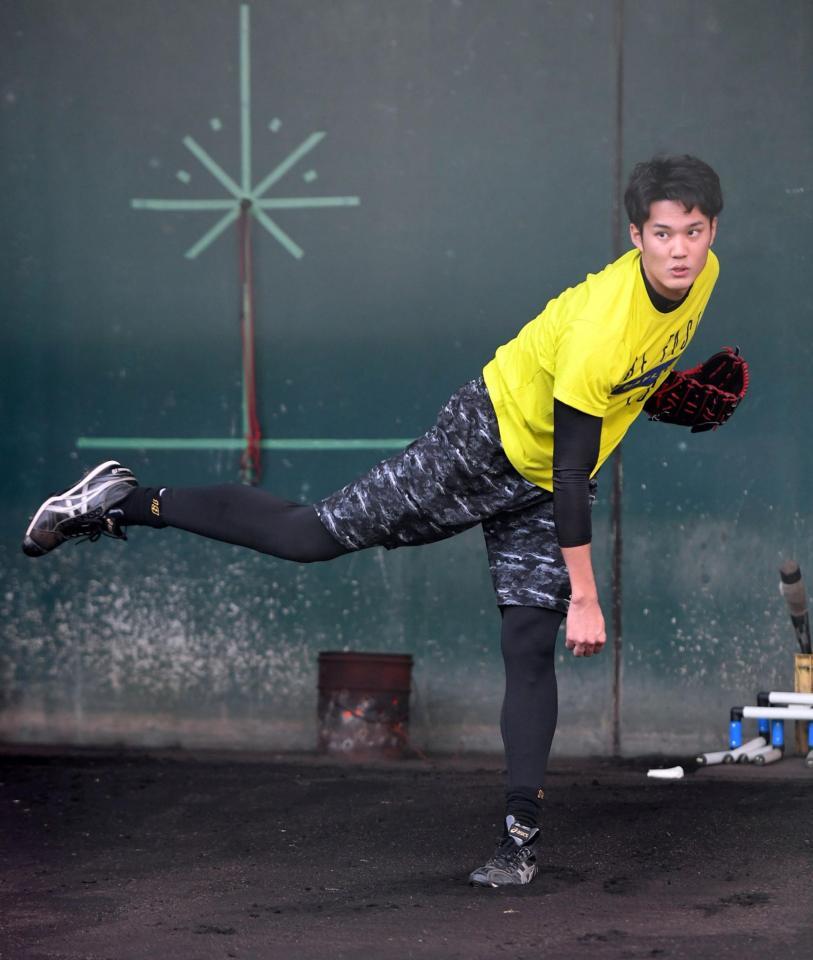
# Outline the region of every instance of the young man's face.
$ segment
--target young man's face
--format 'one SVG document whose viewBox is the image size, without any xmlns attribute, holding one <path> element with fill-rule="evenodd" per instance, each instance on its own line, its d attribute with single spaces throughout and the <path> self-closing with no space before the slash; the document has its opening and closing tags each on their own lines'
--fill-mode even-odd
<svg viewBox="0 0 813 960">
<path fill-rule="evenodd" d="M 642 255 L 642 264 L 647 278 L 654 289 L 663 296 L 672 300 L 681 299 L 705 266 L 709 249 L 716 235 L 717 217 L 711 220 L 696 207 L 687 212 L 681 201 L 661 200 L 650 204 L 649 217 L 640 231 L 634 224 L 630 224 L 630 238 Z"/>
</svg>

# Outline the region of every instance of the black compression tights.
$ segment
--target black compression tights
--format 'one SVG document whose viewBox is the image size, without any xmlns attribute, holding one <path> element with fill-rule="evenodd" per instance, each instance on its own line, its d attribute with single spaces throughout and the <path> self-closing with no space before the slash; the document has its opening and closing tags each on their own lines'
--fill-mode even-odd
<svg viewBox="0 0 813 960">
<path fill-rule="evenodd" d="M 327 561 L 349 552 L 326 531 L 312 506 L 293 503 L 256 488 L 231 484 L 215 486 L 186 488 L 166 488 L 160 495 L 160 520 L 150 510 L 153 498 L 159 496 L 157 488 L 138 487 L 122 504 L 125 525 L 171 526 L 296 562 Z M 538 806 L 537 794 L 542 785 L 557 718 L 557 690 L 554 661 L 555 639 L 564 614 L 544 608 L 502 606 L 502 651 L 505 665 L 506 685 L 500 726 L 507 758 L 507 811 L 533 825 L 536 821 Z"/>
<path fill-rule="evenodd" d="M 505 667 L 506 685 L 501 717 L 501 728 L 507 763 L 507 812 L 532 825 L 536 823 L 538 808 L 538 793 L 544 782 L 548 756 L 557 722 L 558 704 L 554 657 L 556 637 L 564 615 L 554 610 L 532 607 L 502 606 L 502 651 Z"/>
<path fill-rule="evenodd" d="M 321 522 L 313 507 L 281 499 L 266 491 L 236 484 L 186 488 L 165 488 L 159 496 L 157 488 L 137 487 L 120 506 L 124 513 L 124 525 L 167 525 L 214 539 L 249 548 L 284 559 L 303 563 L 333 559 L 349 551 L 330 535 Z M 160 521 L 156 521 L 149 509 L 154 497 L 160 499 Z"/>
</svg>

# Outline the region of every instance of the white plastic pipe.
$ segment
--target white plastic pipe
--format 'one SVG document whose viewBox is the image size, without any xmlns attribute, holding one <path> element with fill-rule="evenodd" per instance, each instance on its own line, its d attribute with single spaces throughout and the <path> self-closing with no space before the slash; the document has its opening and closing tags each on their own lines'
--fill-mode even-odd
<svg viewBox="0 0 813 960">
<path fill-rule="evenodd" d="M 794 705 L 806 705 L 813 706 L 813 693 L 785 692 L 769 692 L 769 700 L 771 704 Z"/>
<path fill-rule="evenodd" d="M 768 746 L 758 751 L 751 756 L 751 762 L 758 765 L 766 765 L 780 760 L 783 756 L 783 751 L 775 747 Z"/>
<path fill-rule="evenodd" d="M 721 751 L 706 753 L 698 755 L 695 759 L 699 765 L 714 765 L 723 763 L 728 756 L 730 756 L 730 751 L 725 750 Z"/>
<path fill-rule="evenodd" d="M 727 752 L 723 762 L 736 762 L 744 758 L 748 758 L 754 753 L 767 745 L 766 739 L 762 736 L 758 737 L 749 741 L 738 748 L 731 750 Z"/>
<path fill-rule="evenodd" d="M 743 708 L 743 717 L 748 718 L 779 719 L 792 720 L 802 720 L 813 721 L 813 707 L 798 706 L 778 707 L 757 707 L 747 706 Z"/>
<path fill-rule="evenodd" d="M 648 770 L 647 776 L 651 778 L 664 779 L 681 779 L 684 775 L 684 771 L 682 765 L 670 768 L 656 768 Z"/>
</svg>

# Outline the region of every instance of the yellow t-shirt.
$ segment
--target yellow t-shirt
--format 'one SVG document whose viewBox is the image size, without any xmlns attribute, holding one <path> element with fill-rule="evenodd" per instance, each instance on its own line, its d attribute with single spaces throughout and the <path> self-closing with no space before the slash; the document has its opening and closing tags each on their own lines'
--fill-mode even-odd
<svg viewBox="0 0 813 960">
<path fill-rule="evenodd" d="M 539 486 L 552 491 L 553 427 L 553 398 L 603 420 L 599 455 L 595 473 L 619 443 L 651 393 L 661 384 L 695 334 L 719 273 L 719 262 L 710 250 L 706 264 L 681 306 L 669 313 L 660 313 L 652 304 L 642 278 L 639 250 L 635 249 L 549 302 L 542 313 L 523 327 L 515 339 L 500 347 L 482 372 L 495 410 L 505 453 L 520 475 Z"/>
</svg>

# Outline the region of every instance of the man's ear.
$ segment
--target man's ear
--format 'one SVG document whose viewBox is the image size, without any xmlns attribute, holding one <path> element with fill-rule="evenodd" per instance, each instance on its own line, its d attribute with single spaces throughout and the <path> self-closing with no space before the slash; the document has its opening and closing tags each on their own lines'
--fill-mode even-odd
<svg viewBox="0 0 813 960">
<path fill-rule="evenodd" d="M 634 223 L 630 223 L 629 228 L 630 239 L 633 244 L 639 251 L 643 252 L 643 243 L 641 231 L 639 229 Z"/>
<path fill-rule="evenodd" d="M 711 235 L 710 246 L 714 242 L 717 232 L 718 221 L 718 217 L 714 217 L 711 221 L 710 227 L 710 231 Z"/>
</svg>

